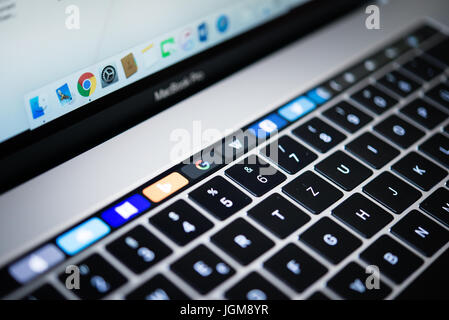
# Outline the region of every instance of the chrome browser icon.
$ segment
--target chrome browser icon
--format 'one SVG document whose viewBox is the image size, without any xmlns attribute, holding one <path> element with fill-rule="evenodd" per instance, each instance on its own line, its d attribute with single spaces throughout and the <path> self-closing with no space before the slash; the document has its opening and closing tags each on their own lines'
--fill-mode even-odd
<svg viewBox="0 0 449 320">
<path fill-rule="evenodd" d="M 96 88 L 96 80 L 95 76 L 91 73 L 89 72 L 85 72 L 87 73 L 82 74 L 78 80 L 77 88 L 80 95 L 86 97 L 87 97 L 93 94 Z"/>
</svg>

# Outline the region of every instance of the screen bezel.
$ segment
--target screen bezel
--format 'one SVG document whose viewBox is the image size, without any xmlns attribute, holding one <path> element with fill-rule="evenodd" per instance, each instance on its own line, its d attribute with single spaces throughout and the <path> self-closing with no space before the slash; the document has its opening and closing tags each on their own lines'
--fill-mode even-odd
<svg viewBox="0 0 449 320">
<path fill-rule="evenodd" d="M 26 131 L 0 144 L 0 194 L 90 149 L 163 111 L 180 101 L 200 91 L 246 66 L 277 50 L 308 33 L 351 11 L 360 5 L 364 1 L 352 0 L 339 1 L 338 5 L 331 1 L 323 0 L 314 0 L 291 10 L 290 12 L 269 22 L 158 72 L 114 92 L 32 131 Z M 154 92 L 172 82 L 181 79 L 192 71 L 203 71 L 206 79 L 162 101 L 155 101 Z"/>
</svg>

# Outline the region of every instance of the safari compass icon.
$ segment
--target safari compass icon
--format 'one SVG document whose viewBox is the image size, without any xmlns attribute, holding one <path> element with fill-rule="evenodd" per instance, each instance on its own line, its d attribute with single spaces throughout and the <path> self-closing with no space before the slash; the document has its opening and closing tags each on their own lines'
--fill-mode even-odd
<svg viewBox="0 0 449 320">
<path fill-rule="evenodd" d="M 118 81 L 118 76 L 115 65 L 111 64 L 110 64 L 106 66 L 100 71 L 100 76 L 102 88 L 104 88 Z"/>
</svg>

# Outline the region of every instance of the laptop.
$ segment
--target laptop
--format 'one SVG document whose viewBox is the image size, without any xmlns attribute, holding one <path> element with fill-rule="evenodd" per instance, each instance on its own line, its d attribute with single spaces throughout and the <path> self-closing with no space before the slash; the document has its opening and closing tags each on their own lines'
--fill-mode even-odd
<svg viewBox="0 0 449 320">
<path fill-rule="evenodd" d="M 447 299 L 449 248 L 449 2 L 440 0 L 342 1 L 300 0 L 180 1 L 34 1 L 0 0 L 1 77 L 0 140 L 0 295 L 2 299 L 58 300 L 63 299 L 202 300 L 367 299 Z"/>
</svg>

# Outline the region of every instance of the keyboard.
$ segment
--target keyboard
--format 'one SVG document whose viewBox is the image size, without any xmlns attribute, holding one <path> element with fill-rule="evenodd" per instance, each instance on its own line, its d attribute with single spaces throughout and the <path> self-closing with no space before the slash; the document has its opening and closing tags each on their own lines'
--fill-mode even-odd
<svg viewBox="0 0 449 320">
<path fill-rule="evenodd" d="M 399 35 L 353 65 L 301 94 L 219 142 L 164 172 L 73 226 L 24 253 L 0 268 L 0 297 L 7 299 L 130 299 L 134 300 L 239 299 L 257 300 L 312 299 L 395 299 L 449 249 L 449 81 L 449 36 L 427 22 Z"/>
</svg>

